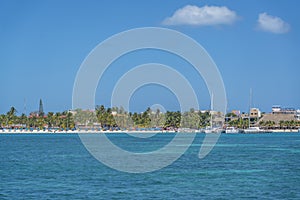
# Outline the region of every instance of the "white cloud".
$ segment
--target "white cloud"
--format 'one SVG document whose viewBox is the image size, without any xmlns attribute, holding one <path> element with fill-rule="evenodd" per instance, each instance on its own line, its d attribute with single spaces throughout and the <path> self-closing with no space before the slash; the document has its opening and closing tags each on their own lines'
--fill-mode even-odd
<svg viewBox="0 0 300 200">
<path fill-rule="evenodd" d="M 237 14 L 233 11 L 227 8 L 228 7 L 209 6 L 199 7 L 191 5 L 186 5 L 186 6 L 175 11 L 175 13 L 170 17 L 166 18 L 163 22 L 163 24 L 168 25 L 196 25 L 200 26 L 209 25 L 231 24 L 235 22 L 238 18 Z"/>
<path fill-rule="evenodd" d="M 269 15 L 266 13 L 260 13 L 257 21 L 258 25 L 258 28 L 261 30 L 274 33 L 280 34 L 289 32 L 290 28 L 290 25 L 286 22 L 281 19 L 281 18 L 274 16 Z"/>
</svg>

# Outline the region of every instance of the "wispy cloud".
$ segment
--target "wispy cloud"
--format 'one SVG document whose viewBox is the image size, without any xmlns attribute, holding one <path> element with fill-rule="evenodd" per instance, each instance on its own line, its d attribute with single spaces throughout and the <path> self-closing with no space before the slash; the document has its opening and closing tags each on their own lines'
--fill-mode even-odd
<svg viewBox="0 0 300 200">
<path fill-rule="evenodd" d="M 289 32 L 290 28 L 290 25 L 286 22 L 281 19 L 281 18 L 274 16 L 269 15 L 266 13 L 260 13 L 257 21 L 258 25 L 257 24 L 258 29 L 264 31 L 279 34 L 281 34 Z"/>
<path fill-rule="evenodd" d="M 217 6 L 206 6 L 200 7 L 192 5 L 186 5 L 186 6 L 175 11 L 175 12 L 172 16 L 165 19 L 162 23 L 165 25 L 192 25 L 199 26 L 220 25 L 226 25 L 233 24 L 238 18 L 237 14 L 233 11 L 224 6 L 221 7 Z"/>
</svg>

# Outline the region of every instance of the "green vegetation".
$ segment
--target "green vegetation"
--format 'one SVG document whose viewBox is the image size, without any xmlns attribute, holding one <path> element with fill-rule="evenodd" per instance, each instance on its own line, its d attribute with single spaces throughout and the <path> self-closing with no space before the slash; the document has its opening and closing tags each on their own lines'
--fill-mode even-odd
<svg viewBox="0 0 300 200">
<path fill-rule="evenodd" d="M 28 117 L 24 114 L 17 116 L 17 110 L 13 107 L 5 114 L 0 114 L 0 128 L 13 129 L 37 129 L 41 130 L 50 128 L 51 129 L 67 130 L 77 128 L 100 128 L 106 130 L 112 130 L 125 129 L 129 130 L 133 129 L 162 128 L 168 130 L 178 129 L 179 127 L 195 129 L 204 128 L 210 126 L 210 121 L 211 117 L 209 112 L 200 112 L 193 109 L 182 113 L 178 111 L 168 111 L 164 114 L 159 110 L 152 110 L 148 108 L 142 113 L 133 112 L 135 113 L 128 112 L 122 107 L 105 108 L 104 105 L 96 106 L 95 111 L 77 109 L 72 111 L 56 112 L 48 112 L 46 115 L 43 111 L 43 106 L 40 100 L 40 108 L 38 112 L 32 112 Z M 251 119 L 250 124 L 256 124 L 265 129 L 295 129 L 300 127 L 300 121 L 295 120 L 275 122 L 273 121 L 256 121 L 259 119 Z M 229 113 L 226 116 L 226 125 L 242 129 L 248 128 L 249 124 L 249 119 L 236 116 L 235 114 Z M 222 118 L 222 114 L 217 112 L 212 117 L 214 121 L 218 118 Z"/>
<path fill-rule="evenodd" d="M 102 105 L 96 107 L 94 111 L 77 109 L 71 112 L 65 111 L 61 113 L 48 112 L 46 115 L 42 110 L 42 103 L 40 100 L 40 108 L 38 112 L 34 112 L 27 116 L 23 114 L 16 116 L 17 110 L 13 107 L 5 114 L 0 115 L 0 127 L 17 129 L 22 128 L 44 129 L 51 128 L 66 130 L 75 128 L 75 125 L 85 127 L 92 127 L 97 126 L 109 130 L 114 130 L 117 128 L 127 129 L 136 128 L 152 128 L 154 127 L 168 129 L 176 129 L 180 127 L 191 128 L 195 129 L 209 126 L 210 113 L 206 112 L 205 113 L 197 112 L 193 109 L 188 112 L 181 113 L 178 111 L 168 111 L 163 113 L 158 110 L 153 111 L 148 107 L 144 112 L 140 113 L 135 112 L 133 113 L 125 111 L 123 107 L 119 108 L 115 107 L 111 108 L 106 108 Z"/>
<path fill-rule="evenodd" d="M 275 122 L 273 121 L 267 120 L 269 121 L 260 121 L 259 124 L 260 127 L 264 127 L 265 129 L 269 129 L 275 126 Z"/>
<path fill-rule="evenodd" d="M 300 127 L 300 121 L 292 120 L 287 121 L 283 121 L 281 120 L 278 125 L 273 121 L 267 120 L 269 121 L 260 121 L 259 123 L 260 127 L 264 128 L 265 129 L 296 129 Z"/>
<path fill-rule="evenodd" d="M 74 120 L 72 114 L 72 113 L 66 111 L 62 112 L 63 113 L 58 112 L 54 114 L 53 112 L 49 112 L 47 116 L 46 115 L 45 117 L 43 112 L 41 116 L 40 115 L 36 113 L 32 113 L 28 116 L 27 117 L 24 113 L 19 116 L 16 115 L 17 111 L 14 107 L 11 107 L 9 111 L 5 114 L 0 115 L 0 126 L 3 128 L 24 128 L 43 129 L 47 128 L 66 129 L 73 129 L 75 126 Z"/>
<path fill-rule="evenodd" d="M 280 121 L 279 124 L 277 124 L 273 121 L 267 120 L 269 121 L 259 121 L 259 123 L 258 124 L 260 128 L 265 129 L 298 129 L 300 126 L 300 121 L 293 120 L 285 121 Z M 247 118 L 241 119 L 243 118 L 235 118 L 226 123 L 228 123 L 229 126 L 231 126 L 242 129 L 248 128 L 249 124 L 249 120 Z M 255 120 L 251 121 L 251 124 L 255 124 L 257 121 L 258 120 Z"/>
<path fill-rule="evenodd" d="M 237 119 L 232 120 L 229 122 L 229 126 L 230 126 L 242 129 L 248 128 L 249 124 L 249 123 L 248 119 L 237 118 Z"/>
<path fill-rule="evenodd" d="M 146 128 L 161 127 L 167 129 L 176 129 L 180 127 L 192 128 L 196 128 L 205 127 L 209 125 L 209 118 L 210 116 L 208 112 L 204 113 L 196 112 L 192 109 L 188 112 L 184 112 L 182 115 L 179 111 L 168 111 L 165 113 L 163 113 L 158 110 L 153 111 L 148 107 L 144 112 L 140 113 L 133 113 L 125 111 L 123 107 L 119 108 L 115 107 L 106 109 L 103 105 L 96 107 L 96 115 L 97 119 L 101 126 L 110 129 L 113 127 L 125 128 L 127 129 L 132 128 Z"/>
<path fill-rule="evenodd" d="M 291 129 L 296 127 L 300 127 L 300 121 L 291 120 L 289 121 L 280 121 L 279 123 L 280 129 Z"/>
</svg>

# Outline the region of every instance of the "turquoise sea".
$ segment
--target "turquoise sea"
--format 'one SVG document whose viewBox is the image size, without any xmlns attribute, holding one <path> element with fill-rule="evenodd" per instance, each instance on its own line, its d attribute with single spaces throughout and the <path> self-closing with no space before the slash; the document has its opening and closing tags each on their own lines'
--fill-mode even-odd
<svg viewBox="0 0 300 200">
<path fill-rule="evenodd" d="M 194 142 L 185 154 L 171 165 L 156 172 L 141 174 L 131 174 L 117 171 L 104 165 L 91 156 L 82 144 L 77 134 L 36 134 L 32 135 L 18 134 L 0 134 L 0 199 L 300 199 L 300 134 L 296 133 L 292 134 L 280 133 L 282 134 L 243 134 L 221 135 L 217 144 L 209 155 L 203 159 L 198 159 L 198 152 L 205 134 L 198 134 Z M 148 140 L 132 138 L 124 134 L 112 134 L 108 136 L 115 143 L 125 149 L 139 151 L 156 149 L 167 143 L 173 138 L 173 134 L 159 134 Z"/>
</svg>

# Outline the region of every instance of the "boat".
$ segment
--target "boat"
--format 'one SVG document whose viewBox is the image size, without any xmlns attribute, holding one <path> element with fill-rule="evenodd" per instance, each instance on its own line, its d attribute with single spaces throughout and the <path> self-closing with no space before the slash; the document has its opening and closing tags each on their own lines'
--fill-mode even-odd
<svg viewBox="0 0 300 200">
<path fill-rule="evenodd" d="M 230 134 L 235 133 L 239 133 L 240 131 L 241 130 L 234 128 L 236 127 L 228 127 L 225 129 L 225 133 Z"/>
<path fill-rule="evenodd" d="M 249 109 L 248 120 L 248 128 L 244 129 L 244 133 L 261 133 L 266 132 L 258 127 L 251 127 L 250 118 L 251 109 L 252 95 L 252 90 L 250 87 L 250 98 L 249 103 L 250 101 L 249 105 Z"/>
<path fill-rule="evenodd" d="M 223 131 L 223 129 L 216 127 L 206 127 L 208 128 L 204 129 L 204 133 L 222 133 Z"/>
<path fill-rule="evenodd" d="M 211 99 L 211 103 L 210 118 L 210 126 L 205 128 L 204 131 L 204 133 L 222 133 L 224 130 L 222 128 L 218 127 L 214 127 L 213 124 L 213 116 L 212 118 L 213 112 L 213 92 L 212 94 Z"/>
<path fill-rule="evenodd" d="M 249 127 L 246 129 L 244 129 L 244 132 L 247 133 L 260 133 L 265 131 L 263 130 L 262 130 L 258 127 Z"/>
</svg>

